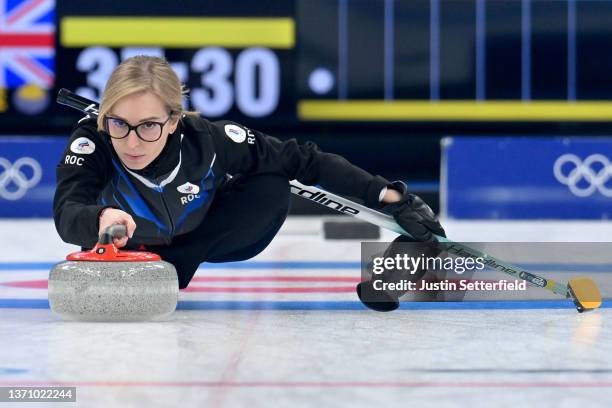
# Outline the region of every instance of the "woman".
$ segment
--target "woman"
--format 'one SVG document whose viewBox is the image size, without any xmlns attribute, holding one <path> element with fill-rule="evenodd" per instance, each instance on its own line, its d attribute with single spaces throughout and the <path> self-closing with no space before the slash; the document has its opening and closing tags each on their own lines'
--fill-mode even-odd
<svg viewBox="0 0 612 408">
<path fill-rule="evenodd" d="M 432 241 L 432 233 L 445 234 L 431 209 L 418 197 L 407 193 L 403 183 L 392 183 L 379 176 L 373 176 L 337 155 L 321 152 L 313 143 L 298 144 L 295 139 L 282 141 L 230 121 L 210 122 L 194 112 L 183 112 L 182 105 L 184 91 L 178 78 L 165 59 L 149 56 L 137 56 L 125 60 L 112 72 L 101 101 L 98 120 L 82 119 L 73 130 L 64 154 L 57 168 L 57 187 L 54 200 L 54 217 L 57 230 L 64 241 L 90 249 L 100 233 L 112 224 L 126 224 L 129 236 L 114 242 L 118 247 L 139 248 L 157 253 L 177 268 L 180 288 L 186 288 L 201 262 L 228 262 L 248 259 L 260 253 L 271 241 L 285 220 L 289 207 L 289 180 L 296 179 L 307 185 L 319 185 L 334 193 L 361 198 L 367 206 L 383 210 L 394 216 L 398 223 L 418 240 Z"/>
</svg>

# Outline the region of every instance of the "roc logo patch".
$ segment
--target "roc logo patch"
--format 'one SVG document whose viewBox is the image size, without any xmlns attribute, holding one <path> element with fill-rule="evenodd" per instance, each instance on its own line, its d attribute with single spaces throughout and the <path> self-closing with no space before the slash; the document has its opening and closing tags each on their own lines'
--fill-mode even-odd
<svg viewBox="0 0 612 408">
<path fill-rule="evenodd" d="M 245 141 L 247 135 L 246 131 L 242 128 L 236 125 L 231 124 L 227 124 L 224 128 L 226 133 L 233 141 L 237 143 L 241 143 Z"/>
<path fill-rule="evenodd" d="M 198 194 L 200 190 L 199 186 L 196 185 L 188 182 L 184 184 L 177 187 L 177 189 L 180 193 L 187 194 Z"/>
<path fill-rule="evenodd" d="M 70 149 L 73 153 L 82 154 L 92 154 L 95 150 L 95 146 L 94 142 L 89 139 L 85 137 L 80 137 L 72 142 Z"/>
</svg>

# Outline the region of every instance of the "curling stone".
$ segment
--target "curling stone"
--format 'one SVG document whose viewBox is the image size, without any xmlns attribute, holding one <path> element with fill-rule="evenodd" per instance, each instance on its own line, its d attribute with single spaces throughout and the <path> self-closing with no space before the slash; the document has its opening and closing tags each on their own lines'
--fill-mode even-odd
<svg viewBox="0 0 612 408">
<path fill-rule="evenodd" d="M 69 320 L 92 321 L 137 321 L 164 317 L 170 314 L 176 309 L 179 289 L 177 273 L 173 265 L 160 259 L 159 255 L 148 252 L 118 250 L 113 243 L 113 238 L 121 238 L 126 236 L 127 232 L 125 225 L 113 225 L 100 235 L 98 242 L 91 251 L 78 252 L 68 255 L 66 261 L 56 264 L 50 272 L 48 283 L 48 297 L 51 310 Z"/>
</svg>

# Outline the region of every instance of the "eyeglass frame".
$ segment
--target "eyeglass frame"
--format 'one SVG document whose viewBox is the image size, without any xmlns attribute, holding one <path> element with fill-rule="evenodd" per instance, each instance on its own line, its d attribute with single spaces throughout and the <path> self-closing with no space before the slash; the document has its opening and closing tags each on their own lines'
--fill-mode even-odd
<svg viewBox="0 0 612 408">
<path fill-rule="evenodd" d="M 119 140 L 127 138 L 127 137 L 133 129 L 139 139 L 145 142 L 152 143 L 158 141 L 161 137 L 163 133 L 163 128 L 173 116 L 173 112 L 171 110 L 167 119 L 163 122 L 150 121 L 148 120 L 140 123 L 134 126 L 122 118 L 105 115 L 103 120 L 104 126 L 106 132 L 111 138 Z M 140 135 L 138 131 L 138 127 L 146 123 L 150 123 L 158 125 L 160 128 L 159 136 L 154 140 L 146 140 Z M 127 132 L 124 136 L 120 137 L 116 137 L 112 136 L 109 130 L 108 121 L 109 119 L 113 119 L 123 121 L 128 128 Z"/>
</svg>

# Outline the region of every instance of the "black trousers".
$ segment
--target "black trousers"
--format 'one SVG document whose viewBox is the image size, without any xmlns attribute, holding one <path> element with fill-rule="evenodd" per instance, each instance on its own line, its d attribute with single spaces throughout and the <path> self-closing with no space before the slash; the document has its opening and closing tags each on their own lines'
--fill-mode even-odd
<svg viewBox="0 0 612 408">
<path fill-rule="evenodd" d="M 176 237 L 169 246 L 147 246 L 146 250 L 160 255 L 162 259 L 173 264 L 177 270 L 180 288 L 186 288 L 201 263 L 206 262 L 215 263 L 241 261 L 254 257 L 267 247 L 279 230 L 286 218 L 289 210 L 290 196 L 289 182 L 286 177 L 275 174 L 260 174 L 256 175 L 233 178 L 228 185 L 218 190 L 204 221 L 193 231 Z"/>
</svg>

